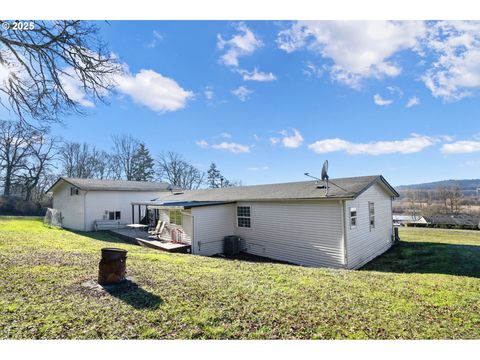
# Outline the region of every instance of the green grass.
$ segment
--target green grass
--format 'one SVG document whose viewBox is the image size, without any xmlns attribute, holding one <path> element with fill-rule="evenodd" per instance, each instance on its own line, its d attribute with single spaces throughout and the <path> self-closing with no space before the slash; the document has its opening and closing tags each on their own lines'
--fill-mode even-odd
<svg viewBox="0 0 480 360">
<path fill-rule="evenodd" d="M 279 264 L 246 262 L 179 254 L 169 254 L 128 244 L 102 233 L 81 234 L 45 227 L 38 219 L 0 218 L 0 339 L 91 339 L 184 338 L 253 339 L 297 338 L 336 339 L 413 339 L 480 338 L 480 232 L 421 229 L 401 229 L 402 242 L 360 271 L 317 269 Z M 128 274 L 139 286 L 109 293 L 99 293 L 84 287 L 82 283 L 96 278 L 100 248 L 111 245 L 128 249 Z"/>
</svg>

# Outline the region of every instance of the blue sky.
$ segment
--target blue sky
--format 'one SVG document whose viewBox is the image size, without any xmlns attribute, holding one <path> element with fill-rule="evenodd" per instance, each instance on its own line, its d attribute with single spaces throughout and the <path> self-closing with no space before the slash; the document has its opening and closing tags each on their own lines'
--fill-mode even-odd
<svg viewBox="0 0 480 360">
<path fill-rule="evenodd" d="M 71 116 L 64 119 L 64 126 L 54 126 L 54 132 L 68 140 L 88 143 L 109 151 L 112 134 L 130 134 L 145 142 L 154 155 L 164 151 L 179 152 L 192 163 L 204 170 L 214 161 L 226 177 L 249 184 L 305 180 L 304 171 L 319 175 L 323 160 L 329 159 L 331 177 L 383 174 L 393 185 L 406 184 L 452 178 L 480 178 L 480 138 L 478 89 L 480 85 L 480 25 L 476 23 L 398 22 L 367 22 L 189 21 L 113 21 L 108 23 L 99 22 L 102 36 L 127 70 L 127 74 L 118 79 L 118 90 L 108 96 L 108 104 L 94 104 L 72 83 L 72 97 L 85 107 L 88 117 Z"/>
</svg>

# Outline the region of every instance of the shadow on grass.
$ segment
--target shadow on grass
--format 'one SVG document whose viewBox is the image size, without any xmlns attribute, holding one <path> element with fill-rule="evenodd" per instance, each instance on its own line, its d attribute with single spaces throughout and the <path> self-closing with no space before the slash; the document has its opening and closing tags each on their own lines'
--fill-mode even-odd
<svg viewBox="0 0 480 360">
<path fill-rule="evenodd" d="M 235 255 L 217 254 L 212 256 L 212 257 L 217 258 L 219 258 L 227 260 L 239 260 L 247 262 L 256 263 L 262 263 L 283 264 L 297 266 L 297 265 L 285 261 L 277 260 L 265 257 L 247 253 L 245 252 L 240 252 L 239 254 Z"/>
<path fill-rule="evenodd" d="M 384 254 L 364 266 L 361 270 L 388 272 L 409 273 L 442 274 L 480 278 L 480 246 L 437 243 L 427 242 L 410 242 L 400 241 Z"/>
<path fill-rule="evenodd" d="M 141 310 L 145 309 L 154 310 L 158 308 L 163 302 L 162 298 L 141 288 L 138 284 L 130 280 L 126 280 L 118 285 L 109 285 L 103 286 L 106 292 L 115 297 L 121 300 L 136 309 Z"/>
<path fill-rule="evenodd" d="M 122 244 L 139 245 L 135 240 L 127 238 L 128 237 L 123 238 L 119 236 L 116 236 L 106 231 L 87 232 L 71 231 L 72 232 L 80 236 L 87 237 L 91 239 L 118 244 Z"/>
</svg>

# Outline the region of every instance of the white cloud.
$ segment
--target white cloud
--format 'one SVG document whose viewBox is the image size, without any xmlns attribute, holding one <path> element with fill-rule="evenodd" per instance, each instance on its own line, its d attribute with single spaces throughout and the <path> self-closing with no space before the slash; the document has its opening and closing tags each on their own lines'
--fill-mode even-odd
<svg viewBox="0 0 480 360">
<path fill-rule="evenodd" d="M 426 86 L 431 92 L 434 97 L 440 97 L 447 101 L 455 101 L 463 98 L 472 95 L 472 91 L 480 87 L 480 21 L 442 21 L 433 24 L 430 28 L 425 43 L 425 51 L 431 51 L 436 58 L 422 78 Z"/>
<path fill-rule="evenodd" d="M 86 107 L 95 107 L 94 103 L 88 99 L 85 91 L 82 86 L 82 82 L 78 78 L 73 68 L 68 68 L 64 70 L 64 73 L 59 74 L 60 81 L 65 91 L 70 99 L 80 105 Z"/>
<path fill-rule="evenodd" d="M 159 32 L 155 30 L 153 32 L 153 38 L 149 43 L 144 46 L 147 48 L 155 48 L 158 42 L 163 40 L 163 35 Z"/>
<path fill-rule="evenodd" d="M 274 137 L 270 138 L 270 143 L 271 141 L 272 145 L 276 145 L 277 143 L 281 143 L 283 147 L 290 148 L 296 148 L 300 147 L 303 143 L 304 139 L 300 132 L 296 129 L 292 129 L 292 132 L 288 132 L 287 130 L 283 130 L 279 133 L 284 136 L 280 138 L 278 138 Z"/>
<path fill-rule="evenodd" d="M 244 145 L 232 142 L 222 142 L 222 143 L 210 145 L 214 149 L 227 151 L 238 154 L 239 153 L 249 153 L 250 151 L 250 146 L 248 145 Z"/>
<path fill-rule="evenodd" d="M 410 97 L 406 105 L 407 108 L 414 107 L 412 106 L 419 105 L 421 103 L 419 98 L 415 97 L 417 96 L 413 96 L 411 97 Z"/>
<path fill-rule="evenodd" d="M 253 32 L 242 22 L 241 22 L 235 26 L 239 33 L 235 35 L 229 40 L 224 40 L 221 35 L 217 35 L 217 48 L 221 50 L 226 50 L 224 54 L 220 57 L 220 61 L 227 66 L 239 67 L 238 57 L 254 54 L 255 50 L 259 48 L 263 45 L 261 40 L 257 39 Z"/>
<path fill-rule="evenodd" d="M 412 134 L 410 137 L 403 140 L 384 141 L 380 141 L 365 143 L 354 143 L 338 138 L 320 140 L 307 146 L 314 152 L 320 154 L 340 151 L 344 151 L 349 154 L 359 154 L 378 155 L 398 153 L 405 154 L 415 153 L 420 151 L 435 144 L 439 140 L 433 137 Z"/>
<path fill-rule="evenodd" d="M 330 59 L 333 63 L 329 68 L 331 76 L 335 80 L 355 88 L 359 87 L 362 79 L 370 77 L 396 76 L 400 74 L 401 70 L 400 66 L 396 64 L 392 58 L 399 51 L 416 48 L 419 38 L 425 34 L 425 24 L 420 21 L 300 21 L 293 24 L 289 29 L 281 31 L 278 35 L 277 43 L 280 48 L 289 53 L 304 48 L 318 52 L 325 58 Z"/>
<path fill-rule="evenodd" d="M 240 69 L 238 71 L 243 77 L 244 82 L 245 81 L 250 81 L 267 82 L 276 80 L 278 78 L 271 72 L 267 73 L 259 71 L 256 67 L 252 72 L 246 70 Z"/>
<path fill-rule="evenodd" d="M 382 106 L 386 106 L 391 104 L 392 102 L 393 104 L 393 100 L 385 99 L 382 98 L 379 94 L 375 94 L 373 97 L 374 103 L 377 105 Z"/>
<path fill-rule="evenodd" d="M 291 148 L 296 148 L 301 146 L 304 140 L 302 136 L 298 130 L 294 129 L 293 130 L 293 135 L 288 135 L 288 131 L 283 131 L 282 133 L 284 136 L 282 140 L 281 140 L 284 147 Z"/>
<path fill-rule="evenodd" d="M 272 137 L 269 139 L 272 145 L 275 145 L 280 142 L 280 139 L 275 137 Z"/>
<path fill-rule="evenodd" d="M 241 86 L 231 91 L 232 94 L 237 97 L 240 101 L 245 102 L 250 96 L 253 92 L 253 91 L 244 86 Z"/>
<path fill-rule="evenodd" d="M 231 152 L 236 154 L 243 153 L 249 153 L 253 145 L 245 145 L 232 142 L 223 142 L 216 144 L 211 144 L 204 139 L 196 141 L 196 145 L 203 149 L 211 148 L 213 149 L 226 151 Z M 231 134 L 227 133 L 223 133 L 219 136 L 226 138 L 231 138 Z"/>
<path fill-rule="evenodd" d="M 200 147 L 204 149 L 208 148 L 209 147 L 209 143 L 206 141 L 202 139 L 203 140 L 200 140 L 196 141 L 196 144 Z"/>
<path fill-rule="evenodd" d="M 312 62 L 308 61 L 305 64 L 303 71 L 303 74 L 310 78 L 317 78 L 321 77 L 324 71 L 321 67 L 319 67 Z"/>
<path fill-rule="evenodd" d="M 387 86 L 386 89 L 393 95 L 399 98 L 402 98 L 404 93 L 403 93 L 402 89 L 397 86 Z"/>
<path fill-rule="evenodd" d="M 208 100 L 212 100 L 214 97 L 214 92 L 212 87 L 211 86 L 207 86 L 206 88 L 205 86 L 204 92 L 203 92 L 206 99 Z"/>
<path fill-rule="evenodd" d="M 116 78 L 117 86 L 117 90 L 128 95 L 136 102 L 146 106 L 152 110 L 157 112 L 174 111 L 178 110 L 186 106 L 187 101 L 193 97 L 193 92 L 184 89 L 174 80 L 164 76 L 152 70 L 146 70 L 142 69 L 138 74 L 134 75 L 127 73 Z"/>
<path fill-rule="evenodd" d="M 480 141 L 459 141 L 452 143 L 448 144 L 444 144 L 441 149 L 441 151 L 445 154 L 454 154 L 465 153 L 480 152 Z"/>
<path fill-rule="evenodd" d="M 254 171 L 252 172 L 261 171 L 265 171 L 269 170 L 269 167 L 267 166 L 263 166 L 261 167 L 250 167 L 246 169 L 249 171 Z"/>
<path fill-rule="evenodd" d="M 232 136 L 230 133 L 224 132 L 220 134 L 221 137 L 229 139 L 233 137 Z"/>
</svg>

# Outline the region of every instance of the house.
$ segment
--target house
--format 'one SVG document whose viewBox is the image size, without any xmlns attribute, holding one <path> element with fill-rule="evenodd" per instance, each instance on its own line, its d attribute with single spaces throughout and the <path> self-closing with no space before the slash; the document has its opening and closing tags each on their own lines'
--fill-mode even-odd
<svg viewBox="0 0 480 360">
<path fill-rule="evenodd" d="M 393 222 L 394 226 L 407 226 L 422 227 L 426 227 L 428 224 L 424 217 L 419 215 L 411 215 L 397 214 L 393 214 Z"/>
<path fill-rule="evenodd" d="M 53 194 L 53 208 L 61 212 L 62 226 L 69 229 L 81 231 L 90 231 L 94 230 L 95 221 L 102 220 L 114 220 L 120 225 L 140 221 L 145 214 L 137 213 L 132 220 L 131 202 L 152 200 L 159 197 L 162 192 L 170 192 L 169 184 L 163 183 L 136 181 L 125 181 L 69 178 L 61 177 L 46 191 Z"/>
<path fill-rule="evenodd" d="M 391 185 L 381 176 L 358 177 L 331 179 L 327 190 L 326 183 L 319 181 L 308 181 L 276 184 L 167 192 L 161 194 L 156 200 L 132 202 L 132 215 L 139 211 L 154 211 L 155 217 L 181 227 L 190 241 L 192 254 L 211 255 L 223 253 L 223 240 L 225 236 L 236 235 L 242 238 L 242 250 L 248 253 L 307 266 L 321 266 L 354 269 L 358 268 L 389 249 L 393 242 L 392 199 L 399 196 Z"/>
</svg>

